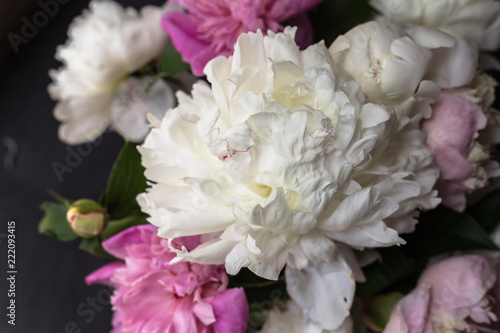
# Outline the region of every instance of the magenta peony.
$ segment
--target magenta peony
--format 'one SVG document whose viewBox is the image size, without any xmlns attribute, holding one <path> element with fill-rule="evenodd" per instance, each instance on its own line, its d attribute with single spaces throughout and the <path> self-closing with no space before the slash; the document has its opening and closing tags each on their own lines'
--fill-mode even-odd
<svg viewBox="0 0 500 333">
<path fill-rule="evenodd" d="M 499 268 L 497 262 L 492 258 L 482 255 L 463 255 L 444 260 L 428 268 L 421 276 L 416 289 L 399 301 L 392 313 L 383 333 L 423 333 L 444 332 L 448 333 L 461 332 L 475 333 L 480 332 L 498 332 L 500 327 L 498 320 L 500 305 L 500 287 Z"/>
<path fill-rule="evenodd" d="M 227 289 L 228 278 L 223 266 L 186 263 L 168 264 L 176 255 L 170 251 L 168 240 L 156 236 L 157 228 L 151 225 L 143 225 L 130 228 L 103 242 L 103 247 L 114 256 L 126 262 L 113 262 L 97 270 L 86 278 L 87 284 L 100 283 L 116 287 L 111 300 L 115 313 L 113 319 L 114 333 L 140 333 L 144 332 L 167 333 L 228 333 L 245 332 L 248 315 L 248 305 L 243 288 Z M 198 236 L 177 238 L 171 245 L 177 248 L 185 247 L 191 250 L 200 243 Z"/>
<path fill-rule="evenodd" d="M 299 27 L 296 39 L 299 45 L 303 47 L 309 46 L 313 41 L 313 34 L 310 22 L 305 12 L 323 0 L 171 0 L 184 8 L 188 12 L 173 11 L 165 14 L 162 21 L 163 27 L 171 38 L 177 50 L 181 53 L 183 60 L 191 64 L 192 72 L 198 76 L 203 76 L 203 70 L 208 61 L 220 55 L 228 56 L 233 54 L 233 48 L 240 34 L 251 31 L 256 32 L 258 28 L 264 31 L 271 30 L 275 32 L 284 30 L 280 22 L 285 22 L 289 25 L 295 25 Z"/>
</svg>

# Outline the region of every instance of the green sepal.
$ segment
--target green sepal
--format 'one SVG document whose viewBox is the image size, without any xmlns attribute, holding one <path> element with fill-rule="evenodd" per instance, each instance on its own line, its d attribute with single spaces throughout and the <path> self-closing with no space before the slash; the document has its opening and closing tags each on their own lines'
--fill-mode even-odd
<svg viewBox="0 0 500 333">
<path fill-rule="evenodd" d="M 44 215 L 38 226 L 39 233 L 44 234 L 62 241 L 70 241 L 75 239 L 80 237 L 74 233 L 68 224 L 66 217 L 66 213 L 69 207 L 69 202 L 62 203 L 48 202 L 43 202 L 40 208 L 44 211 Z"/>
<path fill-rule="evenodd" d="M 89 238 L 83 238 L 79 246 L 79 248 L 96 256 L 104 258 L 115 258 L 107 252 L 106 252 L 102 246 L 102 241 L 98 235 L 97 237 Z"/>
</svg>

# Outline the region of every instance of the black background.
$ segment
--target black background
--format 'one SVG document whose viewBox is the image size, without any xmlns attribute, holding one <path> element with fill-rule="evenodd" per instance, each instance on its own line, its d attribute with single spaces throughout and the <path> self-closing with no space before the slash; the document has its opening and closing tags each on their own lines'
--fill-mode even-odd
<svg viewBox="0 0 500 333">
<path fill-rule="evenodd" d="M 65 165 L 69 147 L 58 140 L 57 131 L 59 124 L 52 114 L 55 102 L 51 100 L 47 92 L 47 87 L 51 80 L 47 74 L 49 69 L 59 67 L 60 63 L 54 59 L 56 46 L 65 43 L 69 23 L 88 6 L 89 1 L 67 0 L 66 4 L 60 5 L 57 13 L 48 20 L 47 24 L 38 28 L 38 33 L 26 43 L 20 44 L 17 54 L 11 47 L 6 34 L 1 36 L 1 54 L 8 54 L 0 64 L 0 333 L 20 332 L 25 333 L 88 333 L 110 332 L 111 306 L 100 306 L 110 292 L 103 286 L 85 286 L 84 277 L 104 264 L 105 260 L 97 258 L 78 249 L 78 241 L 64 243 L 38 233 L 37 226 L 42 216 L 39 206 L 44 201 L 53 200 L 46 190 L 52 189 L 70 199 L 87 198 L 98 199 L 106 184 L 111 167 L 124 142 L 116 133 L 106 133 L 98 145 L 93 145 L 92 150 L 71 173 L 64 173 L 60 183 L 51 165 L 55 161 Z M 7 281 L 7 221 L 16 221 L 16 326 L 7 325 L 8 288 Z M 32 16 L 42 9 L 35 0 L 15 19 L 9 18 L 15 25 L 0 30 L 22 34 L 23 16 L 32 22 Z M 147 4 L 161 5 L 164 1 L 120 0 L 119 3 L 139 8 Z M 4 163 L 12 157 L 12 149 L 8 149 L 3 142 L 14 139 L 18 148 L 12 169 Z M 0 0 L 0 22 L 11 15 L 8 4 Z M 95 298 L 95 309 L 91 303 Z"/>
</svg>

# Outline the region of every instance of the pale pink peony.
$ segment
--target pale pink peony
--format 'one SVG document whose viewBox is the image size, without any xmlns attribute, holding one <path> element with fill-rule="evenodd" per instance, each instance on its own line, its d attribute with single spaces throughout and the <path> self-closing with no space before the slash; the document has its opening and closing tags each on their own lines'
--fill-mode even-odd
<svg viewBox="0 0 500 333">
<path fill-rule="evenodd" d="M 184 8 L 187 12 L 173 11 L 165 14 L 162 21 L 163 27 L 171 38 L 177 50 L 181 53 L 183 60 L 191 64 L 193 74 L 203 77 L 203 70 L 208 61 L 220 55 L 227 56 L 232 55 L 234 46 L 240 33 L 255 32 L 259 29 L 265 32 L 269 29 L 275 32 L 283 30 L 282 22 L 292 25 L 298 26 L 296 42 L 303 47 L 311 45 L 313 41 L 313 30 L 305 12 L 323 0 L 171 0 Z"/>
<path fill-rule="evenodd" d="M 248 305 L 243 288 L 227 289 L 228 278 L 223 266 L 186 263 L 168 264 L 175 254 L 169 250 L 168 240 L 156 236 L 157 228 L 151 225 L 143 225 L 130 228 L 103 242 L 103 247 L 114 256 L 126 262 L 113 262 L 100 268 L 86 278 L 87 284 L 100 283 L 110 285 L 116 288 L 111 300 L 115 313 L 113 319 L 114 333 L 140 333 L 144 332 L 167 333 L 226 333 L 245 332 L 248 315 Z M 177 248 L 184 246 L 190 250 L 200 243 L 198 236 L 177 238 L 171 245 Z"/>
<path fill-rule="evenodd" d="M 471 333 L 484 332 L 499 332 L 500 289 L 499 268 L 497 262 L 492 258 L 482 255 L 463 255 L 450 258 L 437 263 L 427 269 L 420 278 L 416 289 L 399 301 L 392 313 L 383 333 L 400 333 L 467 332 Z"/>
<path fill-rule="evenodd" d="M 488 137 L 481 141 L 480 133 L 488 126 L 498 128 L 495 124 L 498 112 L 490 108 L 492 101 L 490 90 L 494 89 L 494 81 L 485 75 L 477 76 L 469 86 L 461 88 L 443 90 L 439 98 L 432 106 L 432 117 L 422 122 L 422 129 L 427 132 L 426 146 L 433 152 L 436 163 L 440 170 L 440 177 L 435 186 L 444 205 L 457 211 L 463 211 L 466 206 L 466 195 L 474 190 L 485 186 L 489 178 L 498 176 L 499 171 L 498 164 L 490 160 L 490 146 L 498 142 L 498 138 Z"/>
</svg>

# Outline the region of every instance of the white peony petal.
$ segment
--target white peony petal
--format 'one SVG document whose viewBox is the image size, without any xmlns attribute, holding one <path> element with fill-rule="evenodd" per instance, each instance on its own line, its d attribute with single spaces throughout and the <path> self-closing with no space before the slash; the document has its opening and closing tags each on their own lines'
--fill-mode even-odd
<svg viewBox="0 0 500 333">
<path fill-rule="evenodd" d="M 339 204 L 330 216 L 321 220 L 318 226 L 323 230 L 333 232 L 344 230 L 355 225 L 369 224 L 389 216 L 397 210 L 398 206 L 396 202 L 384 199 L 379 200 L 379 190 L 372 188 L 365 188 L 349 196 Z"/>
<path fill-rule="evenodd" d="M 434 81 L 442 88 L 454 88 L 469 84 L 476 74 L 476 68 L 478 57 L 478 51 L 476 46 L 470 44 L 465 41 L 459 41 L 451 48 L 442 48 L 434 50 L 432 60 L 429 65 L 425 78 Z"/>
<path fill-rule="evenodd" d="M 338 254 L 335 258 L 335 263 L 327 263 L 302 270 L 296 270 L 287 266 L 286 272 L 287 290 L 292 299 L 302 308 L 305 319 L 326 330 L 333 330 L 341 326 L 349 315 L 349 311 L 354 297 L 355 284 L 352 273 L 344 260 Z"/>
<path fill-rule="evenodd" d="M 449 48 L 454 46 L 456 42 L 455 38 L 447 34 L 438 31 L 434 29 L 423 26 L 408 26 L 406 30 L 407 34 L 419 45 L 423 47 L 428 49 L 445 48 Z"/>
<path fill-rule="evenodd" d="M 135 78 L 130 78 L 125 81 L 116 89 L 113 103 L 111 109 L 112 126 L 130 140 L 134 142 L 138 142 L 143 141 L 149 130 L 147 119 L 147 114 L 152 113 L 156 117 L 163 118 L 167 110 L 174 106 L 175 102 L 175 98 L 172 90 L 165 82 L 161 80 L 151 83 L 151 78 L 146 77 L 140 80 Z M 149 84 L 154 84 L 150 88 Z"/>
</svg>

